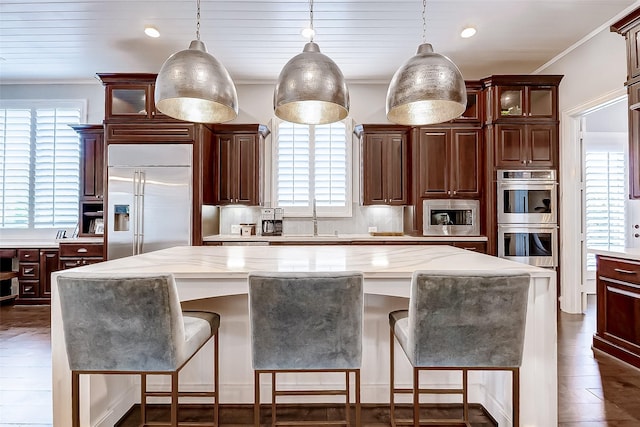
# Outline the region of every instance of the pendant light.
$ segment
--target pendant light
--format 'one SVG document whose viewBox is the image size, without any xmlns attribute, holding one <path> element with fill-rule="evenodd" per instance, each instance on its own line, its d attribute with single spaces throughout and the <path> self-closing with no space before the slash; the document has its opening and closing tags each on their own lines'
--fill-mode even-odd
<svg viewBox="0 0 640 427">
<path fill-rule="evenodd" d="M 226 68 L 215 58 L 206 51 L 205 45 L 200 39 L 200 0 L 197 0 L 197 16 L 196 39 L 191 42 L 189 48 L 175 53 L 168 58 L 162 66 L 156 78 L 155 91 L 156 108 L 165 115 L 185 121 L 204 123 L 220 123 L 235 119 L 238 114 L 237 92 L 234 84 Z"/>
<path fill-rule="evenodd" d="M 313 0 L 310 0 L 310 21 L 311 35 L 310 40 L 304 47 L 303 52 L 290 59 L 281 71 L 274 92 L 274 107 L 275 115 L 281 119 L 290 122 L 304 124 L 325 124 L 338 121 L 347 117 L 349 110 L 349 95 L 347 86 L 342 73 L 336 64 L 327 56 L 321 53 L 318 45 L 313 42 Z"/>
<path fill-rule="evenodd" d="M 457 66 L 447 57 L 434 52 L 431 44 L 426 43 L 426 0 L 423 0 L 423 8 L 422 15 L 423 25 L 422 44 L 418 47 L 417 54 L 404 63 L 395 73 L 389 85 L 386 101 L 386 111 L 388 120 L 394 123 L 413 126 L 441 123 L 457 118 L 465 111 L 467 98 L 465 83 L 461 73 Z"/>
</svg>

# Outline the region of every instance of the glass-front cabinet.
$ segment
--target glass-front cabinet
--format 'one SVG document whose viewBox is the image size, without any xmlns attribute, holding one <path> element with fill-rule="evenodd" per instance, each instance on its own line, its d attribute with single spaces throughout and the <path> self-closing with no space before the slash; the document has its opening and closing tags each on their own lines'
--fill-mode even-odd
<svg viewBox="0 0 640 427">
<path fill-rule="evenodd" d="M 112 74 L 105 73 L 97 75 L 105 86 L 105 120 L 118 119 L 124 119 L 128 120 L 161 118 L 165 120 L 170 118 L 157 111 L 156 112 L 154 95 L 156 74 L 146 73 L 122 73 Z"/>
</svg>

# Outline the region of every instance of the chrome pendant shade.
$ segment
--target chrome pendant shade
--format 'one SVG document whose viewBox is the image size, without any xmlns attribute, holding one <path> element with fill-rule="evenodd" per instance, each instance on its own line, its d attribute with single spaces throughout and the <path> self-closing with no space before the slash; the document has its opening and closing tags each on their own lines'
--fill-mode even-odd
<svg viewBox="0 0 640 427">
<path fill-rule="evenodd" d="M 467 100 L 465 83 L 461 73 L 457 66 L 447 57 L 433 52 L 432 44 L 424 43 L 418 47 L 416 55 L 412 57 L 396 71 L 389 86 L 386 101 L 386 111 L 388 120 L 397 124 L 414 126 L 441 123 L 457 118 L 465 111 Z"/>
<path fill-rule="evenodd" d="M 305 45 L 303 52 L 290 59 L 282 70 L 274 91 L 274 108 L 276 116 L 289 122 L 305 124 L 325 124 L 338 121 L 347 117 L 349 110 L 349 93 L 343 74 L 336 64 L 327 56 L 321 53 L 318 45 L 312 41 Z"/>
<path fill-rule="evenodd" d="M 236 88 L 226 68 L 215 58 L 207 52 L 205 45 L 200 39 L 200 0 L 197 0 L 197 24 L 196 39 L 191 42 L 189 48 L 173 54 L 163 64 L 157 76 L 156 80 L 154 97 L 157 110 L 168 116 L 181 120 L 202 123 L 221 123 L 235 119 L 238 114 L 238 105 Z"/>
</svg>

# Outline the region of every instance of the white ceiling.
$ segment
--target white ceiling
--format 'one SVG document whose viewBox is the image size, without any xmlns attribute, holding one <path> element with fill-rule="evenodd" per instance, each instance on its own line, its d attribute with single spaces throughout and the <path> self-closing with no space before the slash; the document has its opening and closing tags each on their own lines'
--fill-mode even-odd
<svg viewBox="0 0 640 427">
<path fill-rule="evenodd" d="M 157 72 L 166 58 L 172 53 L 186 48 L 195 37 L 196 19 L 196 0 L 0 0 L 0 83 L 92 81 L 97 72 Z M 426 34 L 436 52 L 449 56 L 460 68 L 466 80 L 476 79 L 495 74 L 530 73 L 598 29 L 605 28 L 612 19 L 640 2 L 633 0 L 428 0 Z M 388 82 L 397 68 L 414 53 L 422 38 L 422 2 L 418 0 L 314 0 L 315 39 L 322 51 L 338 64 L 348 81 Z M 275 81 L 284 64 L 303 49 L 305 41 L 299 32 L 309 21 L 309 2 L 290 0 L 201 0 L 201 38 L 206 44 L 209 52 L 224 64 L 236 82 Z M 143 26 L 153 24 L 161 31 L 161 38 L 151 39 L 143 34 Z M 458 35 L 465 25 L 474 25 L 479 33 L 471 39 L 462 39 Z"/>
</svg>

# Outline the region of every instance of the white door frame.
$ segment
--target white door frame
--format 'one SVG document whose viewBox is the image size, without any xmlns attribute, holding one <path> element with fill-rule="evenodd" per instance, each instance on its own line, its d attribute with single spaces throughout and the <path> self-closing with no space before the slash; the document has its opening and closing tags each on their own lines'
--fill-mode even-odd
<svg viewBox="0 0 640 427">
<path fill-rule="evenodd" d="M 560 309 L 565 312 L 572 313 L 582 313 L 583 251 L 584 238 L 582 220 L 576 220 L 576 212 L 582 213 L 582 184 L 581 180 L 583 159 L 580 147 L 580 119 L 582 115 L 604 104 L 615 102 L 626 95 L 626 88 L 622 87 L 575 107 L 562 112 L 560 124 L 560 186 L 560 223 L 561 235 L 560 266 Z"/>
</svg>

